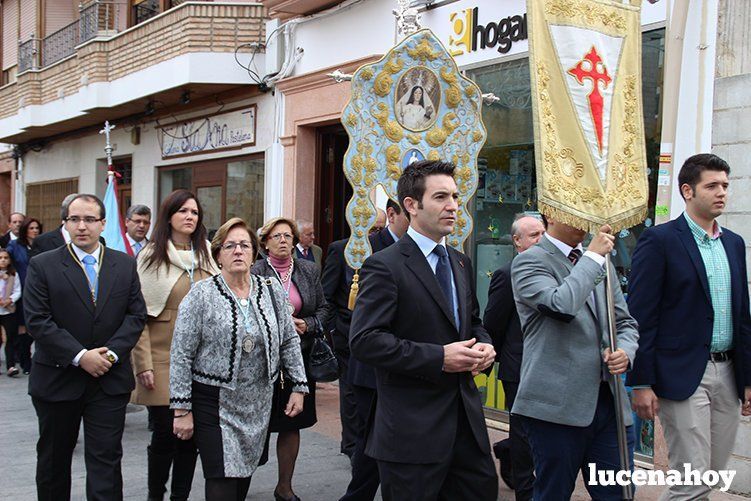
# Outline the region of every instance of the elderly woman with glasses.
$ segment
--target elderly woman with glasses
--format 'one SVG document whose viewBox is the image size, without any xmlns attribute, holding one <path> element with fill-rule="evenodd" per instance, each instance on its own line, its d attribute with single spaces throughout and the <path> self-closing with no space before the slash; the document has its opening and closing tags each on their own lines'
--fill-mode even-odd
<svg viewBox="0 0 751 501">
<path fill-rule="evenodd" d="M 312 342 L 312 336 L 322 331 L 322 326 L 327 324 L 329 314 L 320 279 L 320 269 L 318 265 L 307 260 L 294 258 L 294 250 L 299 238 L 295 222 L 285 218 L 274 218 L 267 222 L 260 230 L 261 245 L 266 249 L 267 258 L 256 262 L 252 269 L 253 273 L 278 279 L 281 283 L 287 300 L 285 306 L 292 317 L 296 332 L 300 336 L 302 355 L 307 368 Z M 299 430 L 313 426 L 316 422 L 315 395 L 315 383 L 311 381 L 303 412 L 294 418 L 282 413 L 282 403 L 288 398 L 289 388 L 276 387 L 269 430 L 279 434 L 277 439 L 278 481 L 274 494 L 276 500 L 298 500 L 292 489 L 292 478 L 300 443 Z"/>
<path fill-rule="evenodd" d="M 174 433 L 181 440 L 194 439 L 198 447 L 205 478 L 205 500 L 245 500 L 252 475 L 258 465 L 266 439 L 275 380 L 280 379 L 290 396 L 284 403 L 284 415 L 292 418 L 300 413 L 308 389 L 298 337 L 291 317 L 285 309 L 286 297 L 279 281 L 251 274 L 250 269 L 258 249 L 258 239 L 241 218 L 232 218 L 219 228 L 211 244 L 212 255 L 222 270 L 219 274 L 194 286 L 179 307 L 171 349 L 170 406 L 174 411 Z"/>
</svg>

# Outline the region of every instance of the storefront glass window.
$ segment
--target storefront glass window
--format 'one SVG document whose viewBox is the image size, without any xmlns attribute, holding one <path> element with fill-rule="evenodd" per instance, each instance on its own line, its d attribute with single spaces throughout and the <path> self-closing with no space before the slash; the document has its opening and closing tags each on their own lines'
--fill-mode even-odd
<svg viewBox="0 0 751 501">
<path fill-rule="evenodd" d="M 509 230 L 515 215 L 522 212 L 536 213 L 537 206 L 532 111 L 530 89 L 529 61 L 525 58 L 467 71 L 467 75 L 476 82 L 483 92 L 492 92 L 501 99 L 498 103 L 483 107 L 483 119 L 488 132 L 488 138 L 478 158 L 480 180 L 477 194 L 470 205 L 475 221 L 473 239 L 467 249 L 474 258 L 478 297 L 482 314 L 487 303 L 487 293 L 492 272 L 512 260 L 514 254 Z M 648 219 L 642 225 L 620 232 L 613 261 L 618 271 L 620 283 L 627 294 L 631 254 L 641 232 L 653 223 L 661 127 L 661 107 L 664 53 L 664 29 L 643 33 L 642 57 L 643 75 L 642 79 L 647 161 L 650 191 Z M 479 376 L 477 382 L 483 392 L 486 406 L 491 412 L 505 410 L 505 401 L 502 386 L 496 379 L 497 367 L 490 377 Z M 637 451 L 651 457 L 651 423 L 638 424 Z"/>
<path fill-rule="evenodd" d="M 259 228 L 263 225 L 264 209 L 264 161 L 260 158 L 227 163 L 227 218 L 240 217 L 244 219 L 251 228 Z"/>
</svg>

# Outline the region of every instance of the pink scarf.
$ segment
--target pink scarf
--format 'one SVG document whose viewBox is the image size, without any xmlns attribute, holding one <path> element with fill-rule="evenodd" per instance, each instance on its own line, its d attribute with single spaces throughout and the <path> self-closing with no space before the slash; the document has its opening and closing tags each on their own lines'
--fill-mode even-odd
<svg viewBox="0 0 751 501">
<path fill-rule="evenodd" d="M 293 316 L 296 316 L 302 308 L 303 302 L 298 289 L 290 277 L 289 282 L 281 282 L 285 292 L 289 286 L 288 296 L 291 303 L 294 308 Z M 269 255 L 269 260 L 274 269 L 275 269 L 281 278 L 284 279 L 289 270 L 292 257 L 290 257 L 283 259 L 277 258 L 270 254 Z"/>
</svg>

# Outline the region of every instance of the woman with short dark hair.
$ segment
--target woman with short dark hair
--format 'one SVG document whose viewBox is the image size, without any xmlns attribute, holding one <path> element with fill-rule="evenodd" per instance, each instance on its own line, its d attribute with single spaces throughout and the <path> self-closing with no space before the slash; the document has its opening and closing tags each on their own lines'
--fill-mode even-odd
<svg viewBox="0 0 751 501">
<path fill-rule="evenodd" d="M 277 280 L 251 275 L 250 269 L 258 249 L 258 239 L 241 218 L 233 218 L 220 227 L 212 240 L 211 251 L 222 272 L 210 279 L 202 281 L 191 290 L 180 305 L 171 347 L 170 405 L 174 412 L 174 432 L 179 439 L 190 440 L 193 436 L 199 450 L 205 479 L 205 500 L 210 501 L 245 500 L 251 476 L 259 463 L 266 439 L 275 379 L 280 379 L 291 394 L 284 402 L 284 414 L 292 418 L 303 409 L 303 396 L 308 390 L 298 338 L 291 317 L 284 308 L 286 301 L 284 291 Z"/>
</svg>

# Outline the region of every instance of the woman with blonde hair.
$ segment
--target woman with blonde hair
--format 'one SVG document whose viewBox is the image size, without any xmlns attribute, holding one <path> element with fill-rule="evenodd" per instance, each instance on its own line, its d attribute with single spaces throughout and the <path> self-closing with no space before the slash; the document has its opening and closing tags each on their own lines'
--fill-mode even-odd
<svg viewBox="0 0 751 501">
<path fill-rule="evenodd" d="M 148 500 L 163 500 L 171 468 L 172 472 L 170 499 L 175 501 L 188 499 L 194 474 L 197 452 L 193 441 L 179 440 L 173 433 L 173 414 L 169 407 L 170 348 L 179 304 L 197 282 L 216 274 L 218 270 L 210 253 L 206 230 L 203 224 L 203 212 L 199 201 L 190 191 L 180 189 L 173 192 L 162 202 L 150 241 L 138 256 L 138 270 L 143 294 L 149 315 L 146 327 L 132 353 L 137 383 L 131 401 L 148 407 L 150 427 L 152 431 L 151 441 L 147 451 Z"/>
<path fill-rule="evenodd" d="M 254 274 L 278 279 L 285 293 L 287 314 L 291 314 L 295 329 L 300 338 L 302 355 L 307 368 L 313 336 L 321 332 L 331 313 L 327 307 L 320 279 L 320 269 L 318 265 L 310 261 L 294 258 L 294 250 L 299 238 L 296 225 L 292 220 L 284 218 L 273 218 L 259 230 L 261 245 L 266 251 L 266 258 L 256 262 L 252 269 Z M 303 412 L 293 418 L 283 413 L 283 403 L 288 400 L 291 389 L 287 387 L 283 388 L 278 384 L 275 388 L 269 430 L 277 433 L 278 482 L 274 494 L 276 501 L 299 500 L 292 489 L 292 480 L 297 456 L 299 452 L 300 436 L 299 430 L 313 426 L 317 422 L 315 404 L 315 383 L 308 375 L 309 391 L 305 398 Z"/>
<path fill-rule="evenodd" d="M 275 379 L 282 377 L 291 394 L 284 404 L 284 415 L 294 418 L 303 408 L 303 398 L 308 389 L 298 338 L 291 317 L 283 307 L 286 300 L 281 284 L 275 279 L 251 275 L 250 269 L 258 249 L 258 239 L 241 218 L 232 218 L 220 227 L 211 244 L 212 255 L 221 269 L 221 273 L 196 285 L 180 305 L 171 348 L 170 399 L 174 415 L 174 428 L 177 438 L 188 440 L 194 437 L 199 450 L 205 479 L 205 500 L 210 501 L 238 501 L 246 498 L 251 476 L 259 463 L 266 439 Z"/>
</svg>

